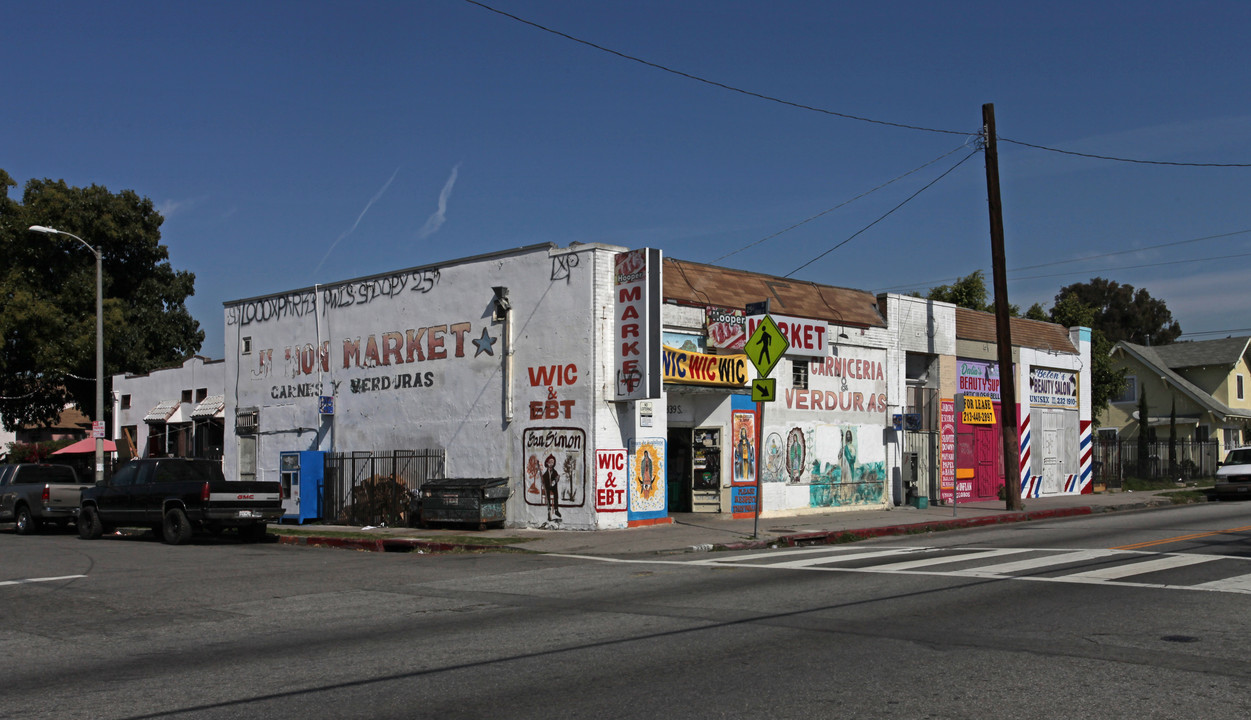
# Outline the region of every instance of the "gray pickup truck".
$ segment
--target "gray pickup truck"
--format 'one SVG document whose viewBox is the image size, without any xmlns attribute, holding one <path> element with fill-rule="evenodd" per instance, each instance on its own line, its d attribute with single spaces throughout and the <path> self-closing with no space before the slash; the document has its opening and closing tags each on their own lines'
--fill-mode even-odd
<svg viewBox="0 0 1251 720">
<path fill-rule="evenodd" d="M 17 533 L 21 535 L 34 534 L 44 523 L 53 523 L 63 528 L 73 521 L 79 509 L 82 490 L 94 486 L 92 482 L 83 482 L 71 466 L 39 463 L 0 464 L 0 522 L 13 522 Z"/>
</svg>

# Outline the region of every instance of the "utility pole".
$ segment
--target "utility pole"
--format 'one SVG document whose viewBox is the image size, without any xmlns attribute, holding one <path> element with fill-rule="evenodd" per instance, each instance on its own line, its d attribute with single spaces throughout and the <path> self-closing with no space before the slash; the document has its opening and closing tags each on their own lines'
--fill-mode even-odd
<svg viewBox="0 0 1251 720">
<path fill-rule="evenodd" d="M 1022 510 L 1016 398 L 1015 366 L 1012 359 L 1009 304 L 1007 295 L 1006 266 L 994 112 L 993 103 L 987 103 L 982 106 L 992 256 L 1001 406 L 1001 425 L 1006 497 L 1006 509 L 1010 511 Z"/>
</svg>

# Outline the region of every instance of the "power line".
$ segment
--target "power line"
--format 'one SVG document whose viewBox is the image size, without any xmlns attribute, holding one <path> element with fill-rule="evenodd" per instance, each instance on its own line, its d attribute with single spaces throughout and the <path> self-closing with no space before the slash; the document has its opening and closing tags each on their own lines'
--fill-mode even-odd
<svg viewBox="0 0 1251 720">
<path fill-rule="evenodd" d="M 859 194 L 835 206 L 796 223 L 754 242 L 714 259 L 710 263 L 716 263 L 731 256 L 779 236 L 841 208 L 874 192 L 911 175 L 945 158 L 967 146 L 963 144 L 924 164 L 897 177 Z"/>
<path fill-rule="evenodd" d="M 1251 167 L 1251 163 L 1209 163 L 1158 161 L 1127 158 L 1066 150 L 996 136 L 1000 141 L 1060 154 L 1110 161 L 1139 164 L 1186 167 L 1203 167 L 1244 168 Z"/>
<path fill-rule="evenodd" d="M 878 218 L 846 239 L 783 276 L 789 277 L 846 244 L 856 237 L 869 229 L 902 207 L 923 192 L 931 187 L 975 155 L 982 151 L 978 148 L 966 156 L 950 168 Z"/>
<path fill-rule="evenodd" d="M 947 130 L 880 120 L 848 114 L 791 101 L 740 88 L 675 69 L 612 49 L 597 44 L 520 17 L 485 4 L 476 0 L 463 0 L 467 3 L 534 28 L 627 60 L 698 82 L 748 96 L 796 108 L 851 120 L 912 130 L 943 134 L 962 135 L 973 134 L 965 131 Z"/>
<path fill-rule="evenodd" d="M 1190 239 L 1156 244 L 1129 249 L 1079 257 L 1069 259 L 1012 268 L 1008 272 L 1016 272 L 1113 256 L 1141 252 L 1149 250 L 1175 246 L 1208 240 L 1219 239 L 1247 233 L 1251 233 L 1251 229 L 1242 230 Z M 930 287 L 959 280 L 964 276 L 956 276 L 885 287 L 876 289 L 876 291 L 892 290 L 902 288 Z M 1103 269 L 1085 270 L 1080 272 L 1099 272 Z M 1163 264 L 1172 264 L 1172 260 Z"/>
<path fill-rule="evenodd" d="M 1185 332 L 1181 333 L 1180 337 L 1200 335 L 1216 335 L 1227 334 L 1232 335 L 1235 333 L 1251 333 L 1251 328 L 1239 328 L 1237 329 L 1215 330 L 1207 331 Z"/>
<path fill-rule="evenodd" d="M 615 50 L 498 9 L 477 0 L 463 0 L 470 4 L 517 22 L 620 58 L 691 80 L 740 94 L 796 108 L 851 120 L 904 129 L 944 134 L 965 135 L 971 134 L 963 131 L 941 129 L 874 119 L 817 107 L 747 90 L 682 71 Z M 1207 163 L 1143 160 L 1067 150 L 1001 137 L 996 134 L 996 139 L 1003 142 L 1060 154 L 1110 161 L 1136 164 L 1183 167 L 1228 168 L 1251 168 L 1251 163 Z"/>
<path fill-rule="evenodd" d="M 1114 270 L 1120 270 L 1137 269 L 1169 265 L 1246 257 L 1251 257 L 1251 253 L 1241 253 L 1228 255 L 1178 260 L 1127 266 L 1123 266 L 1107 269 Z M 1090 271 L 1082 270 L 1059 273 L 1018 277 L 1012 277 L 1014 281 L 1065 276 L 1067 275 L 1084 274 Z"/>
</svg>

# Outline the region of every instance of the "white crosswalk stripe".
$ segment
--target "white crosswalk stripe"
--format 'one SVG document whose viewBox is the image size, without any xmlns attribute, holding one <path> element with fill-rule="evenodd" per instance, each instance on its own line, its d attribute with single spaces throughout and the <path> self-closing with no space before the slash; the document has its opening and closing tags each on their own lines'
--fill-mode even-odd
<svg viewBox="0 0 1251 720">
<path fill-rule="evenodd" d="M 1046 582 L 1251 594 L 1251 558 L 1183 553 L 1158 553 L 1136 550 L 1028 548 L 962 548 L 900 547 L 863 549 L 852 547 L 783 550 L 709 557 L 678 562 L 689 565 L 745 567 L 778 570 L 937 576 Z M 1173 577 L 1168 573 L 1188 569 L 1195 572 Z M 1134 579 L 1152 574 L 1152 582 Z M 1011 556 L 1028 556 L 1004 561 Z"/>
</svg>

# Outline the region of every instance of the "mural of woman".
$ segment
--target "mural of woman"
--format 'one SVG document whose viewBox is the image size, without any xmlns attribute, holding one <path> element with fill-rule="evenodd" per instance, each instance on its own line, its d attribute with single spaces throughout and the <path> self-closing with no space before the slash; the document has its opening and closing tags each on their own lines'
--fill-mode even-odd
<svg viewBox="0 0 1251 720">
<path fill-rule="evenodd" d="M 552 455 L 548 455 L 544 462 L 544 469 L 540 476 L 547 505 L 548 521 L 552 521 L 554 516 L 557 521 L 562 520 L 559 508 L 558 490 L 560 475 L 556 468 L 556 458 Z"/>
<path fill-rule="evenodd" d="M 736 467 L 735 472 L 735 479 L 749 481 L 754 478 L 755 465 L 754 448 L 748 437 L 747 427 L 743 426 L 740 430 L 735 452 Z"/>
<path fill-rule="evenodd" d="M 640 466 L 640 479 L 641 493 L 644 498 L 650 498 L 652 493 L 655 481 L 653 463 L 650 452 L 644 451 Z"/>
</svg>

